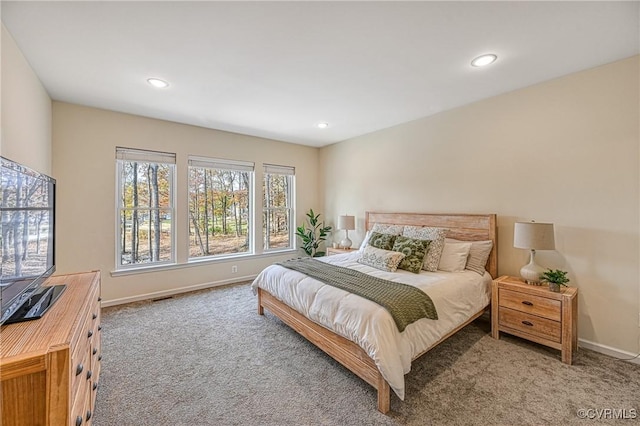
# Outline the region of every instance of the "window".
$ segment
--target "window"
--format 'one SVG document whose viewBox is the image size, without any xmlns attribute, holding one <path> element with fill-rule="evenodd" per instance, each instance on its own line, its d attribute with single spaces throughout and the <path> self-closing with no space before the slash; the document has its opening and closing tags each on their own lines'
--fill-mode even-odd
<svg viewBox="0 0 640 426">
<path fill-rule="evenodd" d="M 117 223 L 116 268 L 121 269 L 136 266 L 147 266 L 175 262 L 173 222 L 174 218 L 174 184 L 175 154 L 116 147 L 117 176 Z"/>
<path fill-rule="evenodd" d="M 253 241 L 252 234 L 253 224 L 251 207 L 253 195 L 254 163 L 248 162 L 190 156 L 188 173 L 189 205 L 189 260 L 212 256 L 226 256 L 253 252 Z"/>
<path fill-rule="evenodd" d="M 293 248 L 293 233 L 295 226 L 294 220 L 295 216 L 293 206 L 293 188 L 295 177 L 295 168 L 286 166 L 280 166 L 264 164 L 263 198 L 263 225 L 264 247 L 264 251 Z"/>
</svg>

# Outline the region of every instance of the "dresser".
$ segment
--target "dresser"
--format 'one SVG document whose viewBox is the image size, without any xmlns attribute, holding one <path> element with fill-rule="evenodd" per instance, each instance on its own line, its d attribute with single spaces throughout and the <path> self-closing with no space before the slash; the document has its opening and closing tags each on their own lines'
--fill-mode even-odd
<svg viewBox="0 0 640 426">
<path fill-rule="evenodd" d="M 101 359 L 100 272 L 90 272 L 50 277 L 44 285 L 66 285 L 66 289 L 42 319 L 3 326 L 0 332 L 2 341 L 0 356 L 1 383 L 2 389 L 1 422 L 3 426 L 73 425 L 78 426 L 91 424 L 97 393 Z"/>
<path fill-rule="evenodd" d="M 492 309 L 492 336 L 498 340 L 501 332 L 507 333 L 560 350 L 562 362 L 571 364 L 577 347 L 577 298 L 578 290 L 574 287 L 563 287 L 559 293 L 550 291 L 547 284 L 539 286 L 526 284 L 522 279 L 515 277 L 503 276 L 493 281 L 491 311 Z"/>
</svg>

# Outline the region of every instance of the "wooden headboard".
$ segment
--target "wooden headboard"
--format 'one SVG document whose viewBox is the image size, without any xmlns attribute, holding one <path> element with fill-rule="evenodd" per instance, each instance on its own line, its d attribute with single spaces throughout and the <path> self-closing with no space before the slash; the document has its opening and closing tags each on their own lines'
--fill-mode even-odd
<svg viewBox="0 0 640 426">
<path fill-rule="evenodd" d="M 485 268 L 493 278 L 497 278 L 498 263 L 497 258 L 497 239 L 496 214 L 441 214 L 419 213 L 391 213 L 365 212 L 365 229 L 370 231 L 375 223 L 415 226 L 427 226 L 444 228 L 448 229 L 447 237 L 465 241 L 471 241 L 492 240 L 493 246 Z"/>
</svg>

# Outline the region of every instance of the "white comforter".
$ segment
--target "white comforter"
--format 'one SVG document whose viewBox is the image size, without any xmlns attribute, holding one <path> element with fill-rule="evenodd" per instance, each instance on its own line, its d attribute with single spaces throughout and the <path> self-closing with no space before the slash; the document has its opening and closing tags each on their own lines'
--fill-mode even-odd
<svg viewBox="0 0 640 426">
<path fill-rule="evenodd" d="M 252 285 L 254 291 L 260 287 L 315 322 L 358 344 L 375 362 L 383 376 L 400 399 L 404 399 L 404 375 L 411 370 L 411 361 L 435 344 L 438 340 L 486 306 L 490 302 L 491 276 L 487 273 L 482 277 L 471 271 L 454 273 L 444 272 L 423 272 L 416 274 L 401 270 L 392 273 L 383 271 L 358 263 L 359 252 L 323 257 L 318 260 L 355 269 L 382 278 L 415 286 L 421 289 L 431 297 L 437 310 L 439 320 L 421 319 L 408 326 L 401 334 L 392 317 L 386 310 L 375 303 L 361 297 L 322 283 L 303 274 L 277 265 L 268 266 L 257 276 Z"/>
</svg>

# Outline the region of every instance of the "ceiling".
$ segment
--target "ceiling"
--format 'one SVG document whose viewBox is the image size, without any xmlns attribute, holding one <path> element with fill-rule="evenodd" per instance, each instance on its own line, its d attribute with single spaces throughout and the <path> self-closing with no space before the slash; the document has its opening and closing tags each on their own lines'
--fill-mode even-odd
<svg viewBox="0 0 640 426">
<path fill-rule="evenodd" d="M 1 1 L 1 19 L 53 100 L 73 103 L 312 146 L 323 146 L 578 71 L 639 54 L 640 11 L 638 2 L 343 2 L 240 2 L 185 2 L 181 1 L 145 2 L 21 2 Z M 469 66 L 473 58 L 488 51 L 499 55 L 496 63 L 480 69 Z M 171 83 L 165 90 L 151 87 L 145 80 L 153 76 Z M 318 122 L 330 123 L 327 129 L 316 128 Z"/>
</svg>

